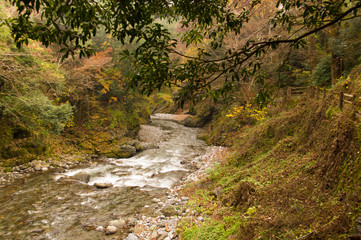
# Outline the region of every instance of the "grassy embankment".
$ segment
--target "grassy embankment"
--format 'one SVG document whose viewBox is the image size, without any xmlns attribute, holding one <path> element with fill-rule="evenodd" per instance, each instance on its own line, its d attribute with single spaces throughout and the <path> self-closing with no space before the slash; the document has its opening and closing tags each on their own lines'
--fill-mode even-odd
<svg viewBox="0 0 361 240">
<path fill-rule="evenodd" d="M 336 99 L 330 94 L 342 90 L 359 95 L 361 91 L 360 84 L 360 76 L 354 74 L 351 78 L 339 83 L 324 100 L 297 98 L 259 112 L 245 111 L 247 116 L 241 114 L 235 117 L 227 110 L 221 111 L 217 118 L 210 124 L 204 138 L 210 143 L 229 146 L 233 152 L 228 158 L 219 160 L 218 164 L 201 181 L 188 186 L 184 191 L 185 195 L 192 196 L 188 204 L 197 214 L 208 216 L 203 224 L 184 224 L 180 226 L 182 230 L 182 239 L 295 239 L 344 239 L 353 234 L 356 220 L 361 211 L 361 179 L 360 136 L 361 130 L 360 119 L 355 117 L 355 113 L 360 107 L 360 100 L 353 106 L 348 106 L 342 111 L 338 108 Z"/>
</svg>

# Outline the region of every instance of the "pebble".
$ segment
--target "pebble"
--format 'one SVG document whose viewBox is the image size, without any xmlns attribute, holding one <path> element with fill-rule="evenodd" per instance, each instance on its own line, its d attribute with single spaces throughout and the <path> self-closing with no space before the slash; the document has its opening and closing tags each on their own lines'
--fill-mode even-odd
<svg viewBox="0 0 361 240">
<path fill-rule="evenodd" d="M 135 235 L 131 233 L 131 234 L 128 235 L 126 239 L 125 237 L 125 240 L 139 240 L 139 238 Z"/>
</svg>

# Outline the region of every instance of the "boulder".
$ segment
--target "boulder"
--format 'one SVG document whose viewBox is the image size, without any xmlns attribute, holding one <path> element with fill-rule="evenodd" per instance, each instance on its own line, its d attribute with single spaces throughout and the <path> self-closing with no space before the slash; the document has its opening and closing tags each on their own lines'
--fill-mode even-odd
<svg viewBox="0 0 361 240">
<path fill-rule="evenodd" d="M 90 174 L 86 173 L 88 172 L 81 171 L 83 172 L 80 172 L 76 174 L 73 177 L 72 175 L 72 179 L 73 179 L 86 183 L 88 183 L 90 179 Z"/>
<path fill-rule="evenodd" d="M 138 140 L 134 140 L 132 141 L 128 144 L 134 147 L 135 147 L 137 152 L 139 151 L 143 151 L 144 149 L 143 150 L 143 146 Z"/>
<path fill-rule="evenodd" d="M 135 155 L 137 151 L 136 147 L 129 145 L 122 145 L 120 146 L 114 147 L 112 150 L 112 155 L 113 153 L 115 157 L 120 158 L 127 158 L 131 157 Z"/>
<path fill-rule="evenodd" d="M 198 109 L 195 116 L 189 116 L 181 122 L 184 125 L 188 127 L 203 127 L 207 124 L 212 121 L 214 115 L 216 115 L 218 111 L 218 109 L 210 104 L 206 104 L 199 109 Z"/>
</svg>

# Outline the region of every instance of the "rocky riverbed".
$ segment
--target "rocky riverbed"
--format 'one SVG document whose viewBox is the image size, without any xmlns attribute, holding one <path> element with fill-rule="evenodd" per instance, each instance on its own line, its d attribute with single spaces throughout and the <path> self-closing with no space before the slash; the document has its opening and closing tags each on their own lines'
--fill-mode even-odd
<svg viewBox="0 0 361 240">
<path fill-rule="evenodd" d="M 67 154 L 54 158 L 50 158 L 43 160 L 34 160 L 26 164 L 21 165 L 14 167 L 11 169 L 0 168 L 0 187 L 5 185 L 10 184 L 16 180 L 19 180 L 23 178 L 28 178 L 32 174 L 38 172 L 38 173 L 43 172 L 50 171 L 48 170 L 55 171 L 61 171 L 64 169 L 68 169 L 76 167 L 83 165 L 89 164 L 89 162 L 94 161 L 100 157 L 93 155 L 73 155 Z"/>
<path fill-rule="evenodd" d="M 180 190 L 187 182 L 197 180 L 212 163 L 217 160 L 217 153 L 224 148 L 208 147 L 201 141 L 196 138 L 199 130 L 185 127 L 173 122 L 166 121 L 160 116 L 153 119 L 152 125 L 144 125 L 139 137 L 148 149 L 128 159 L 97 159 L 93 156 L 64 156 L 64 159 L 49 159 L 45 162 L 41 161 L 33 161 L 30 166 L 19 166 L 10 173 L 2 173 L 1 178 L 5 183 L 13 181 L 12 185 L 6 185 L 0 188 L 1 193 L 0 200 L 0 239 L 129 239 L 176 239 L 178 234 L 176 229 L 180 221 L 195 222 L 204 220 L 203 216 L 197 216 L 186 208 L 188 198 L 181 195 Z M 167 115 L 168 119 L 173 117 Z"/>
<path fill-rule="evenodd" d="M 122 229 L 126 229 L 130 232 L 125 239 L 128 240 L 165 240 L 178 239 L 179 230 L 178 226 L 186 224 L 196 224 L 205 220 L 205 217 L 198 214 L 187 208 L 188 197 L 184 197 L 180 193 L 187 183 L 196 181 L 202 178 L 206 174 L 206 170 L 212 167 L 218 160 L 219 153 L 228 150 L 222 147 L 212 147 L 203 155 L 191 162 L 196 170 L 189 174 L 166 192 L 167 198 L 163 200 L 155 198 L 151 201 L 159 206 L 153 207 L 158 214 L 156 217 L 142 216 L 137 215 L 128 219 L 118 219 L 109 222 L 107 226 L 101 226 L 97 227 L 97 230 L 105 232 L 105 234 L 113 234 L 110 230 L 117 231 L 118 227 L 113 225 L 119 221 L 120 221 L 126 224 L 119 226 Z"/>
</svg>

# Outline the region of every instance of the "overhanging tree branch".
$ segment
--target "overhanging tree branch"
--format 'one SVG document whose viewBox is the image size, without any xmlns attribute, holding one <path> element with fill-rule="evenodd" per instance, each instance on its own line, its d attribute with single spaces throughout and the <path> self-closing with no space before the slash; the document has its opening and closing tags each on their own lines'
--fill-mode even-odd
<svg viewBox="0 0 361 240">
<path fill-rule="evenodd" d="M 178 55 L 186 58 L 191 59 L 197 60 L 205 63 L 220 62 L 228 60 L 241 55 L 254 55 L 253 51 L 256 52 L 260 50 L 261 49 L 265 48 L 274 44 L 292 43 L 296 43 L 310 35 L 311 35 L 320 31 L 335 24 L 343 19 L 344 17 L 361 8 L 361 4 L 359 1 L 355 6 L 349 9 L 334 19 L 329 21 L 328 23 L 321 26 L 317 28 L 307 32 L 303 34 L 302 35 L 292 39 L 285 39 L 269 41 L 266 41 L 254 43 L 250 46 L 244 50 L 237 52 L 230 56 L 218 59 L 209 60 L 197 57 L 188 56 L 177 51 L 173 49 L 170 49 L 170 51 Z M 250 51 L 257 46 L 258 46 L 259 47 L 251 52 Z M 247 56 L 246 59 L 247 60 L 250 58 Z M 243 63 L 244 61 L 240 62 Z"/>
</svg>

